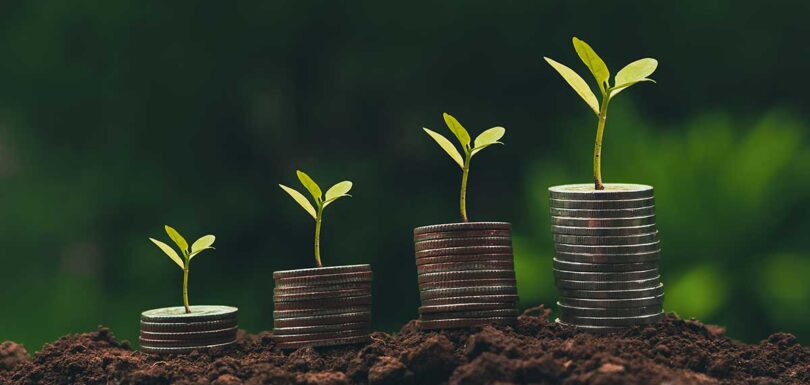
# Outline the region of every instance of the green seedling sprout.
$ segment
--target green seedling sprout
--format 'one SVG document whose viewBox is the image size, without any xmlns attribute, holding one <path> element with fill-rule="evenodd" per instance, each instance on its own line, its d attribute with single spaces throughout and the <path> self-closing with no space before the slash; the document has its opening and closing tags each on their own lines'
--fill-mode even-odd
<svg viewBox="0 0 810 385">
<path fill-rule="evenodd" d="M 505 133 L 505 128 L 501 127 L 494 127 L 486 130 L 477 136 L 472 144 L 470 135 L 464 127 L 451 115 L 444 113 L 443 117 L 449 129 L 453 133 L 460 143 L 464 154 L 463 156 L 449 140 L 440 134 L 427 128 L 422 129 L 438 143 L 438 144 L 459 166 L 462 170 L 462 175 L 460 197 L 460 211 L 462 222 L 468 222 L 468 218 L 466 208 L 466 195 L 468 176 L 472 157 L 485 148 L 493 144 L 504 144 L 499 141 Z"/>
<path fill-rule="evenodd" d="M 170 226 L 165 225 L 165 230 L 171 240 L 176 244 L 182 255 L 182 257 L 173 249 L 167 244 L 153 238 L 148 238 L 183 270 L 183 302 L 186 313 L 191 313 L 188 296 L 188 278 L 190 262 L 195 256 L 208 249 L 213 249 L 212 245 L 215 241 L 215 236 L 210 234 L 201 237 L 192 244 L 190 251 L 188 243 L 180 233 Z"/>
<path fill-rule="evenodd" d="M 350 196 L 348 193 L 352 187 L 352 182 L 348 181 L 343 181 L 336 184 L 327 190 L 325 197 L 316 182 L 305 173 L 301 171 L 296 171 L 299 181 L 312 196 L 315 203 L 314 207 L 305 196 L 296 190 L 281 184 L 278 185 L 293 198 L 315 221 L 314 253 L 317 267 L 323 267 L 320 254 L 320 235 L 323 211 L 325 207 L 341 197 Z"/>
<path fill-rule="evenodd" d="M 656 70 L 658 64 L 657 60 L 650 58 L 639 59 L 627 65 L 616 74 L 612 87 L 609 80 L 610 72 L 604 62 L 587 43 L 573 36 L 574 48 L 580 58 L 594 76 L 602 96 L 600 104 L 589 86 L 578 74 L 568 67 L 547 57 L 543 57 L 564 79 L 588 105 L 598 118 L 597 130 L 594 151 L 594 178 L 596 190 L 603 190 L 604 186 L 602 182 L 601 165 L 601 158 L 602 140 L 607 116 L 608 104 L 618 93 L 639 82 L 656 82 L 648 77 Z"/>
</svg>

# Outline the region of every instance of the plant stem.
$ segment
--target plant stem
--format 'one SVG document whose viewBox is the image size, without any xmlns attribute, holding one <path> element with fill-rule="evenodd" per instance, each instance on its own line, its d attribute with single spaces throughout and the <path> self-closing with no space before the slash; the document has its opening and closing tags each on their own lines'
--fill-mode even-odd
<svg viewBox="0 0 810 385">
<path fill-rule="evenodd" d="M 469 152 L 465 156 L 465 160 L 464 164 L 461 184 L 460 201 L 460 206 L 461 218 L 463 222 L 468 222 L 468 218 L 466 208 L 466 196 L 467 184 L 470 165 L 471 155 Z"/>
<path fill-rule="evenodd" d="M 316 217 L 316 223 L 314 244 L 314 248 L 315 256 L 317 267 L 322 267 L 322 264 L 320 254 L 320 235 L 322 219 L 323 206 L 320 203 L 319 205 Z"/>
<path fill-rule="evenodd" d="M 183 300 L 185 309 L 185 313 L 191 313 L 188 296 L 188 285 L 189 261 L 187 258 L 186 261 L 185 266 L 183 270 Z"/>
<path fill-rule="evenodd" d="M 603 190 L 604 186 L 602 181 L 601 166 L 601 157 L 602 143 L 607 114 L 608 105 L 610 100 L 608 94 L 603 94 L 602 105 L 598 117 L 598 123 L 594 151 L 594 172 L 595 190 Z"/>
</svg>

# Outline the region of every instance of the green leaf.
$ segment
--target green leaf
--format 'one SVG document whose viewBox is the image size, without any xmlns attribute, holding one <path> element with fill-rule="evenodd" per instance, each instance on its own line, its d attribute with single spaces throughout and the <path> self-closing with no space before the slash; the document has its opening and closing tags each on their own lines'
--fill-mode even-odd
<svg viewBox="0 0 810 385">
<path fill-rule="evenodd" d="M 173 228 L 165 224 L 165 230 L 166 232 L 184 254 L 184 255 L 188 253 L 188 244 L 186 240 Z"/>
<path fill-rule="evenodd" d="M 424 131 L 434 139 L 445 152 L 462 168 L 464 167 L 464 161 L 461 155 L 451 142 L 443 136 L 433 131 L 426 128 L 423 128 Z"/>
<path fill-rule="evenodd" d="M 452 116 L 447 113 L 443 113 L 444 119 L 448 127 L 458 139 L 462 146 L 465 151 L 469 151 L 471 138 L 466 129 Z"/>
<path fill-rule="evenodd" d="M 213 235 L 206 235 L 201 237 L 193 243 L 191 247 L 191 251 L 192 255 L 200 252 L 206 249 L 212 248 L 212 246 L 215 241 L 216 237 Z"/>
<path fill-rule="evenodd" d="M 599 115 L 599 103 L 596 97 L 583 79 L 575 72 L 566 66 L 551 59 L 546 57 L 543 57 L 564 79 L 590 107 L 595 114 Z"/>
<path fill-rule="evenodd" d="M 174 250 L 168 245 L 160 241 L 153 238 L 148 238 L 157 246 L 169 257 L 182 269 L 184 269 L 184 263 L 176 251 Z"/>
<path fill-rule="evenodd" d="M 620 88 L 628 86 L 643 80 L 653 73 L 656 69 L 658 64 L 657 60 L 650 58 L 644 58 L 633 62 L 627 65 L 616 74 L 614 88 Z"/>
<path fill-rule="evenodd" d="M 493 127 L 483 132 L 476 137 L 474 143 L 474 147 L 470 156 L 474 155 L 483 149 L 493 144 L 504 144 L 499 141 L 505 133 L 505 128 L 501 127 Z"/>
<path fill-rule="evenodd" d="M 587 43 L 573 36 L 573 45 L 578 55 L 583 62 L 589 69 L 597 82 L 599 87 L 603 94 L 606 93 L 607 88 L 609 88 L 609 81 L 610 73 L 605 63 Z"/>
<path fill-rule="evenodd" d="M 646 82 L 646 81 L 655 83 L 654 79 L 644 78 L 637 81 L 628 83 L 625 84 L 620 87 L 615 87 L 610 90 L 610 98 L 612 98 L 620 92 L 639 82 Z"/>
<path fill-rule="evenodd" d="M 350 196 L 348 193 L 352 187 L 352 182 L 348 181 L 343 181 L 334 185 L 326 192 L 325 196 L 324 207 L 331 203 L 339 198 L 346 196 Z"/>
<path fill-rule="evenodd" d="M 296 190 L 291 188 L 284 185 L 279 184 L 280 187 L 286 192 L 303 208 L 311 215 L 313 219 L 317 219 L 317 215 L 315 209 L 312 205 L 306 198 L 305 196 Z"/>
<path fill-rule="evenodd" d="M 297 169 L 296 173 L 299 180 L 302 184 L 310 193 L 313 197 L 315 199 L 316 203 L 320 203 L 322 200 L 322 192 L 319 186 L 305 173 Z"/>
</svg>

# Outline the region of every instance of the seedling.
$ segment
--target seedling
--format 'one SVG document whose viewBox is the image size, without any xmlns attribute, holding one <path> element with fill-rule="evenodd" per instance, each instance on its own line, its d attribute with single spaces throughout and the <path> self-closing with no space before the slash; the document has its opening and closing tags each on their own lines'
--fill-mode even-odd
<svg viewBox="0 0 810 385">
<path fill-rule="evenodd" d="M 348 193 L 352 187 L 352 182 L 348 181 L 343 181 L 336 184 L 327 190 L 325 196 L 316 182 L 305 173 L 301 171 L 296 171 L 299 180 L 313 198 L 315 205 L 313 206 L 305 196 L 296 190 L 281 184 L 278 185 L 293 198 L 316 222 L 314 245 L 314 250 L 317 267 L 323 267 L 320 255 L 320 234 L 323 212 L 324 208 L 339 198 L 346 196 L 351 196 Z"/>
<path fill-rule="evenodd" d="M 186 313 L 191 313 L 188 296 L 188 278 L 190 262 L 195 256 L 208 249 L 213 249 L 212 245 L 215 241 L 215 236 L 210 234 L 201 237 L 192 244 L 190 250 L 187 242 L 182 235 L 173 228 L 165 224 L 165 230 L 171 240 L 176 244 L 182 255 L 182 257 L 173 249 L 167 244 L 153 238 L 148 238 L 158 247 L 183 270 L 183 302 Z"/>
<path fill-rule="evenodd" d="M 460 143 L 464 154 L 463 156 L 449 140 L 440 134 L 427 128 L 422 129 L 435 140 L 438 144 L 459 166 L 462 170 L 462 175 L 460 197 L 460 211 L 462 222 L 468 222 L 468 218 L 466 208 L 466 195 L 468 176 L 472 157 L 485 148 L 493 144 L 504 144 L 499 141 L 505 133 L 505 128 L 501 127 L 494 127 L 486 130 L 477 136 L 472 144 L 470 135 L 464 127 L 451 115 L 444 113 L 443 117 L 449 129 L 456 137 Z"/>
<path fill-rule="evenodd" d="M 598 118 L 597 130 L 594 151 L 594 170 L 595 190 L 604 190 L 601 172 L 601 158 L 602 140 L 606 121 L 609 102 L 620 92 L 633 85 L 640 82 L 656 82 L 648 77 L 654 72 L 658 64 L 657 60 L 650 58 L 639 59 L 627 65 L 616 74 L 612 87 L 609 81 L 610 73 L 605 63 L 588 44 L 578 38 L 572 37 L 574 48 L 580 58 L 594 76 L 602 96 L 600 104 L 589 86 L 578 74 L 568 67 L 547 57 L 543 57 L 564 79 L 588 105 Z"/>
</svg>

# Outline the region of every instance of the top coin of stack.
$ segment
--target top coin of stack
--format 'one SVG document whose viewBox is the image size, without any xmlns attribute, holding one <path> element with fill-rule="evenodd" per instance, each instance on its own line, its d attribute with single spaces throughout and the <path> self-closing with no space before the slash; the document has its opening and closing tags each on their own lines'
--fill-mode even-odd
<svg viewBox="0 0 810 385">
<path fill-rule="evenodd" d="M 502 222 L 467 222 L 419 227 L 414 230 L 415 253 L 421 299 L 420 316 L 422 329 L 456 328 L 496 323 L 506 324 L 515 322 L 517 314 L 515 306 L 518 298 L 514 271 L 510 224 Z"/>
<path fill-rule="evenodd" d="M 140 331 L 139 341 L 143 352 L 157 354 L 168 354 L 187 353 L 197 349 L 202 349 L 229 346 L 236 342 L 238 308 L 226 306 L 190 306 L 191 313 L 186 313 L 184 306 L 147 310 L 141 314 Z"/>
<path fill-rule="evenodd" d="M 282 271 L 275 272 L 273 276 L 275 281 L 274 298 L 274 327 L 273 338 L 279 348 L 286 349 L 294 349 L 306 346 L 331 346 L 368 342 L 371 317 L 371 292 L 372 272 L 369 264 L 327 267 Z"/>
<path fill-rule="evenodd" d="M 593 331 L 610 331 L 629 326 L 657 322 L 663 318 L 663 289 L 658 268 L 660 250 L 655 215 L 654 193 L 652 186 L 629 184 L 605 184 L 605 190 L 594 190 L 593 184 L 581 184 L 550 187 L 551 228 L 555 245 L 554 271 L 556 285 L 559 292 L 560 322 Z"/>
</svg>

